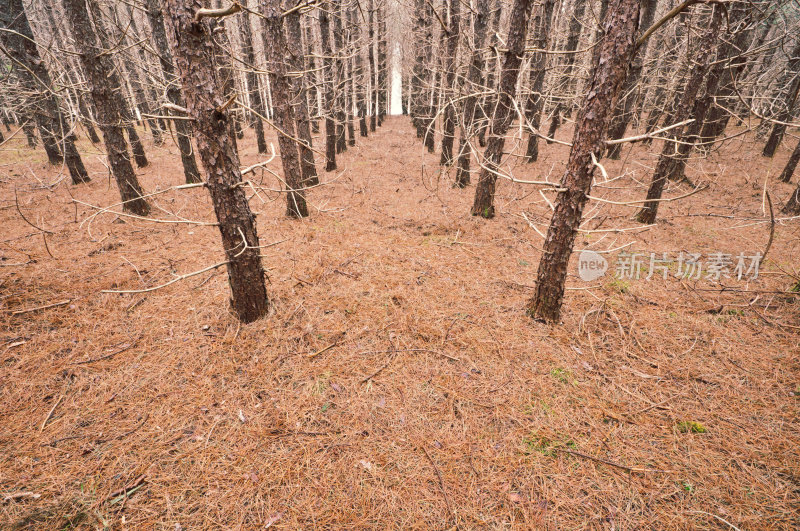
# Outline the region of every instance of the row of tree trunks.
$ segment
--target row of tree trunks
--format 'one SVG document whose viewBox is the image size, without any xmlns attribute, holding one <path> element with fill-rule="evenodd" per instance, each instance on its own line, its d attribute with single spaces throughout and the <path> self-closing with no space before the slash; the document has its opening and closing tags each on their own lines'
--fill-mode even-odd
<svg viewBox="0 0 800 531">
<path fill-rule="evenodd" d="M 282 8 L 279 0 L 267 0 L 262 6 L 262 15 L 264 42 L 264 47 L 268 62 L 268 69 L 270 73 L 270 84 L 272 91 L 274 119 L 278 132 L 278 139 L 286 189 L 286 214 L 291 217 L 308 217 L 308 209 L 306 204 L 303 179 L 298 148 L 299 140 L 296 135 L 296 121 L 292 98 L 291 83 L 284 58 L 284 52 L 287 48 L 287 43 L 283 28 Z"/>
<path fill-rule="evenodd" d="M 102 132 L 111 171 L 118 185 L 124 210 L 145 217 L 150 211 L 149 203 L 143 198 L 143 193 L 131 163 L 127 144 L 123 132 L 124 126 L 132 129 L 122 111 L 128 107 L 120 92 L 120 85 L 114 74 L 115 66 L 110 57 L 103 48 L 98 48 L 98 39 L 91 23 L 85 0 L 64 0 L 63 4 L 72 28 L 72 33 L 80 53 L 79 57 L 90 86 L 90 93 L 96 110 L 100 128 Z"/>
<path fill-rule="evenodd" d="M 503 63 L 498 90 L 498 99 L 492 119 L 486 148 L 481 158 L 481 167 L 471 214 L 491 219 L 495 215 L 494 198 L 496 182 L 505 144 L 505 136 L 514 118 L 513 105 L 518 77 L 525 49 L 528 21 L 532 7 L 532 0 L 514 0 L 510 16 L 510 25 L 507 40 L 507 49 L 504 53 Z"/>
<path fill-rule="evenodd" d="M 446 37 L 446 50 L 444 60 L 444 79 L 443 96 L 445 101 L 443 115 L 443 136 L 441 146 L 441 156 L 440 165 L 450 165 L 453 161 L 453 149 L 456 121 L 456 107 L 453 101 L 459 92 L 456 83 L 456 58 L 459 40 L 460 28 L 460 0 L 445 0 L 445 5 L 449 5 L 449 22 L 447 28 L 443 33 Z"/>
<path fill-rule="evenodd" d="M 253 43 L 252 30 L 249 11 L 245 11 L 241 16 L 239 23 L 242 53 L 245 62 L 248 66 L 245 76 L 247 87 L 247 93 L 250 104 L 254 112 L 253 123 L 258 152 L 263 154 L 267 152 L 267 146 L 264 133 L 263 119 L 266 117 L 266 110 L 261 93 L 261 89 L 258 76 L 255 70 L 256 66 L 255 51 Z"/>
<path fill-rule="evenodd" d="M 623 96 L 617 106 L 608 133 L 609 139 L 618 139 L 623 138 L 632 119 L 634 103 L 639 98 L 639 84 L 641 80 L 647 49 L 647 41 L 645 41 L 634 58 L 623 91 Z M 649 28 L 653 23 L 658 3 L 658 0 L 645 0 L 641 9 L 639 27 L 645 29 Z M 609 147 L 607 154 L 608 158 L 616 160 L 620 158 L 622 144 L 614 144 Z"/>
<path fill-rule="evenodd" d="M 539 137 L 539 130 L 545 100 L 543 92 L 547 66 L 547 56 L 545 52 L 548 48 L 555 0 L 545 0 L 544 4 L 539 11 L 534 23 L 535 30 L 537 35 L 534 41 L 534 46 L 536 50 L 531 58 L 529 94 L 526 105 L 525 113 L 527 124 L 531 129 L 526 149 L 526 158 L 528 162 L 534 162 L 538 160 L 539 147 L 538 143 Z"/>
<path fill-rule="evenodd" d="M 680 98 L 674 112 L 670 116 L 668 123 L 679 123 L 688 119 L 695 106 L 695 102 L 702 87 L 716 50 L 715 44 L 722 19 L 722 8 L 715 6 L 712 10 L 708 27 L 698 43 L 696 49 L 693 53 L 692 66 L 682 93 L 678 93 Z M 676 147 L 675 140 L 682 138 L 685 126 L 670 130 L 670 139 L 665 140 L 662 151 L 653 174 L 646 198 L 648 201 L 636 215 L 636 219 L 642 224 L 651 224 L 655 222 L 661 197 L 666 181 L 675 172 L 675 164 L 679 163 L 680 155 L 676 156 Z"/>
<path fill-rule="evenodd" d="M 8 0 L 0 5 L 0 28 L 9 31 L 0 31 L 0 39 L 12 61 L 12 65 L 31 94 L 30 108 L 38 127 L 49 161 L 53 164 L 65 163 L 74 184 L 86 182 L 90 180 L 81 158 L 75 146 L 75 136 L 72 130 L 72 126 L 65 118 L 59 107 L 50 74 L 41 58 L 33 36 L 32 30 L 21 0 Z"/>
<path fill-rule="evenodd" d="M 296 10 L 284 17 L 286 28 L 286 34 L 288 41 L 297 44 L 286 49 L 288 66 L 292 71 L 291 76 L 286 80 L 290 81 L 292 98 L 289 105 L 296 110 L 296 135 L 300 141 L 299 146 L 300 166 L 302 181 L 305 185 L 314 185 L 319 183 L 314 157 L 309 114 L 307 102 L 307 95 L 304 72 L 305 68 L 305 63 L 303 55 L 302 36 L 300 21 L 300 12 Z M 294 7 L 295 2 L 288 0 L 284 7 L 287 11 Z"/>
<path fill-rule="evenodd" d="M 481 83 L 484 63 L 483 56 L 483 48 L 486 36 L 489 5 L 489 0 L 477 0 L 476 10 L 473 15 L 473 30 L 474 38 L 471 59 L 468 69 L 465 89 L 467 93 L 464 106 L 457 160 L 455 186 L 462 188 L 467 186 L 470 182 L 470 162 L 473 149 L 471 141 L 476 129 L 475 117 L 477 104 L 479 100 L 478 93 L 482 90 Z"/>
</svg>

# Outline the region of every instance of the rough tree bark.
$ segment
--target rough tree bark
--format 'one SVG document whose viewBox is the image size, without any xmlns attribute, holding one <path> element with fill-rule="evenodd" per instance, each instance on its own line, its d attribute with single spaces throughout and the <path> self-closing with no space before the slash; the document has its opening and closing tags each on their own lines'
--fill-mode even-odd
<svg viewBox="0 0 800 531">
<path fill-rule="evenodd" d="M 336 76 L 332 57 L 333 53 L 331 45 L 329 16 L 330 4 L 325 1 L 319 11 L 319 23 L 323 60 L 322 78 L 325 114 L 326 144 L 326 171 L 333 171 L 337 170 L 336 156 L 337 130 L 334 115 L 335 100 L 334 93 L 334 84 Z"/>
<path fill-rule="evenodd" d="M 162 12 L 161 0 L 146 0 L 147 15 L 151 28 L 152 41 L 158 54 L 159 61 L 166 83 L 166 96 L 171 104 L 181 107 L 185 106 L 181 92 L 176 83 L 176 74 L 172 55 L 169 48 Z M 191 139 L 193 134 L 191 122 L 179 118 L 174 121 L 177 142 L 184 170 L 184 174 L 186 183 L 196 183 L 201 182 L 200 173 L 194 155 Z M 165 113 L 172 112 L 164 110 Z"/>
<path fill-rule="evenodd" d="M 333 17 L 332 35 L 335 48 L 335 70 L 334 93 L 336 96 L 335 104 L 336 130 L 336 152 L 341 153 L 347 150 L 346 135 L 346 123 L 347 119 L 346 104 L 346 89 L 347 85 L 345 63 L 344 33 L 342 21 L 343 12 L 342 7 L 342 0 L 331 0 L 330 4 Z"/>
<path fill-rule="evenodd" d="M 289 42 L 297 44 L 286 49 L 288 67 L 295 73 L 302 73 L 289 78 L 293 97 L 291 104 L 295 110 L 297 135 L 302 142 L 298 146 L 300 158 L 300 166 L 302 177 L 302 182 L 307 185 L 315 185 L 319 183 L 312 147 L 311 125 L 307 101 L 307 94 L 304 71 L 305 67 L 302 44 L 302 34 L 300 22 L 300 12 L 296 10 L 284 17 L 286 28 L 286 35 Z M 288 10 L 297 3 L 293 0 L 289 0 L 284 7 Z"/>
<path fill-rule="evenodd" d="M 526 113 L 528 125 L 537 131 L 530 133 L 526 150 L 526 161 L 531 162 L 538 160 L 538 143 L 539 137 L 538 132 L 541 122 L 541 117 L 544 105 L 544 97 L 543 90 L 547 64 L 547 54 L 543 52 L 548 48 L 549 35 L 551 31 L 551 23 L 555 0 L 546 0 L 538 16 L 539 22 L 534 24 L 537 34 L 534 45 L 537 49 L 531 60 L 530 83 L 530 93 L 527 100 Z"/>
<path fill-rule="evenodd" d="M 623 89 L 623 97 L 618 104 L 608 131 L 608 138 L 613 139 L 623 138 L 633 116 L 633 106 L 638 97 L 637 90 L 642 75 L 647 49 L 647 40 L 638 51 L 633 61 Z M 641 9 L 639 26 L 641 30 L 646 30 L 653 24 L 658 0 L 645 0 Z M 607 155 L 610 159 L 616 160 L 620 158 L 622 144 L 614 144 L 609 147 Z"/>
<path fill-rule="evenodd" d="M 388 111 L 388 69 L 387 40 L 388 36 L 387 29 L 387 18 L 385 5 L 378 7 L 378 40 L 377 44 L 378 64 L 378 90 L 377 101 L 378 105 L 377 110 L 377 120 L 379 127 L 383 122 Z"/>
<path fill-rule="evenodd" d="M 349 11 L 349 15 L 352 25 L 352 38 L 355 45 L 353 52 L 355 55 L 354 59 L 353 74 L 354 95 L 356 106 L 359 125 L 359 133 L 361 137 L 368 137 L 368 132 L 365 97 L 368 86 L 364 77 L 364 72 L 363 59 L 361 51 L 363 47 L 361 40 L 361 27 L 358 20 L 359 16 L 359 9 L 353 5 Z"/>
<path fill-rule="evenodd" d="M 453 161 L 453 149 L 456 120 L 456 108 L 452 101 L 458 93 L 456 82 L 456 69 L 455 65 L 460 33 L 460 6 L 461 0 L 449 0 L 449 21 L 447 29 L 446 54 L 444 59 L 445 81 L 443 96 L 445 101 L 444 106 L 442 148 L 440 165 L 450 165 Z"/>
<path fill-rule="evenodd" d="M 531 317 L 548 322 L 557 322 L 560 318 L 568 264 L 575 238 L 590 191 L 595 167 L 591 155 L 599 156 L 605 148 L 604 140 L 607 128 L 624 82 L 634 49 L 635 39 L 639 18 L 639 0 L 612 0 L 603 23 L 605 37 L 595 55 L 592 75 L 576 121 L 576 127 L 566 171 L 560 184 L 564 191 L 559 192 L 544 246 L 544 252 L 539 265 L 535 295 L 528 303 L 527 312 Z"/>
<path fill-rule="evenodd" d="M 514 0 L 510 16 L 510 25 L 507 40 L 507 49 L 504 53 L 503 63 L 498 90 L 498 99 L 493 116 L 486 149 L 483 154 L 480 172 L 471 213 L 486 218 L 495 217 L 494 196 L 498 170 L 502 157 L 506 133 L 514 119 L 513 102 L 519 72 L 525 49 L 528 21 L 532 7 L 532 0 Z"/>
<path fill-rule="evenodd" d="M 691 68 L 679 102 L 669 121 L 676 123 L 683 122 L 689 117 L 705 78 L 710 68 L 710 63 L 716 49 L 715 44 L 722 19 L 722 9 L 715 5 L 712 12 L 710 22 L 693 55 Z M 668 139 L 664 141 L 663 149 L 656 166 L 646 198 L 648 201 L 636 215 L 636 219 L 642 224 L 651 224 L 655 222 L 660 199 L 667 179 L 672 175 L 676 159 L 674 142 Z M 673 139 L 681 137 L 685 126 L 671 130 L 670 135 Z"/>
<path fill-rule="evenodd" d="M 97 37 L 91 23 L 85 0 L 64 0 L 63 4 L 68 18 L 71 22 L 72 32 L 82 65 L 90 87 L 90 93 L 96 109 L 108 157 L 109 165 L 117 183 L 123 203 L 123 209 L 137 215 L 146 216 L 151 208 L 143 196 L 142 190 L 130 161 L 127 144 L 123 132 L 124 117 L 122 111 L 126 104 L 119 91 L 119 83 L 114 84 L 113 76 L 109 75 L 115 68 L 109 55 L 105 54 L 103 49 L 98 47 Z"/>
<path fill-rule="evenodd" d="M 371 111 L 369 119 L 369 131 L 376 132 L 378 108 L 378 95 L 375 56 L 375 13 L 374 0 L 368 0 L 367 8 L 368 14 L 368 67 L 370 81 L 369 86 L 371 88 L 370 95 L 370 101 Z"/>
<path fill-rule="evenodd" d="M 75 136 L 57 101 L 49 71 L 40 56 L 27 15 L 21 0 L 8 0 L 0 5 L 0 27 L 10 31 L 0 31 L 0 37 L 12 61 L 12 69 L 16 70 L 21 81 L 31 94 L 32 113 L 39 129 L 50 162 L 57 164 L 63 160 L 69 171 L 73 184 L 79 184 L 90 180 L 81 158 L 75 146 Z"/>
<path fill-rule="evenodd" d="M 111 54 L 109 52 L 111 46 L 106 24 L 102 10 L 97 0 L 86 0 L 89 16 L 94 24 L 96 41 L 102 51 L 97 54 L 98 57 L 107 55 L 110 59 L 105 64 L 114 66 L 114 68 L 105 72 L 108 78 L 106 82 L 119 99 L 120 104 L 118 111 L 123 119 L 125 128 L 132 150 L 134 161 L 139 168 L 146 167 L 149 163 L 134 123 L 135 117 L 131 107 L 127 102 L 125 96 L 125 88 Z"/>
<path fill-rule="evenodd" d="M 474 37 L 471 60 L 468 70 L 466 86 L 467 96 L 465 102 L 460 135 L 455 186 L 462 188 L 467 186 L 470 182 L 470 166 L 472 149 L 470 139 L 475 135 L 475 117 L 478 100 L 476 93 L 482 90 L 481 83 L 484 63 L 483 56 L 483 47 L 486 39 L 489 4 L 489 0 L 477 0 L 476 10 L 473 16 L 473 31 Z"/>
<path fill-rule="evenodd" d="M 286 216 L 299 218 L 308 216 L 308 209 L 306 203 L 295 130 L 295 115 L 292 103 L 291 87 L 283 54 L 287 48 L 287 42 L 284 33 L 282 11 L 280 0 L 267 0 L 262 5 L 264 37 L 264 48 L 267 57 L 275 123 L 278 129 L 278 140 L 287 193 Z"/>
<path fill-rule="evenodd" d="M 230 135 L 230 113 L 225 107 L 224 83 L 214 65 L 214 53 L 211 30 L 207 22 L 195 20 L 195 13 L 204 6 L 201 0 L 164 0 L 173 50 L 189 114 L 194 119 L 196 136 L 201 160 L 207 175 L 207 184 L 219 224 L 232 296 L 231 305 L 238 318 L 244 322 L 251 322 L 266 314 L 269 304 L 264 281 L 264 271 L 261 261 L 256 223 L 247 201 L 239 166 L 239 158 Z"/>
</svg>

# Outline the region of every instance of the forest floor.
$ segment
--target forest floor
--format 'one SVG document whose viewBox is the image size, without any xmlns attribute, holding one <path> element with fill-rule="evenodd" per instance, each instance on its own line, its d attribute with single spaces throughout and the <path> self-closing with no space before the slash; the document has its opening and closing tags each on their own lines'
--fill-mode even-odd
<svg viewBox="0 0 800 531">
<path fill-rule="evenodd" d="M 262 192 L 250 202 L 258 216 L 261 245 L 282 242 L 264 250 L 272 308 L 269 317 L 243 326 L 229 313 L 226 272 L 219 268 L 147 293 L 118 295 L 100 290 L 149 288 L 224 260 L 216 226 L 143 222 L 92 209 L 119 200 L 102 162 L 100 147 L 80 142 L 93 182 L 75 187 L 61 181 L 40 150 L 28 150 L 21 134 L 0 150 L 0 528 L 114 527 L 137 528 L 288 528 L 797 529 L 800 525 L 800 299 L 787 291 L 798 280 L 800 221 L 783 218 L 778 208 L 795 187 L 774 180 L 789 155 L 787 146 L 770 162 L 750 134 L 731 140 L 708 158 L 692 160 L 687 175 L 710 187 L 681 201 L 662 203 L 658 225 L 641 229 L 632 219 L 633 206 L 590 203 L 588 229 L 637 229 L 580 235 L 575 249 L 619 249 L 660 252 L 754 254 L 765 250 L 771 229 L 763 192 L 765 179 L 775 205 L 774 240 L 758 279 L 690 280 L 651 278 L 614 279 L 616 251 L 609 253 L 610 272 L 594 282 L 579 281 L 573 256 L 561 325 L 538 324 L 525 315 L 543 242 L 522 215 L 545 232 L 550 210 L 538 187 L 499 181 L 495 220 L 470 217 L 474 188 L 452 189 L 452 174 L 438 175 L 438 155 L 425 154 L 406 117 L 390 117 L 378 131 L 339 157 L 340 171 L 321 175 L 326 185 L 310 190 L 311 216 L 303 221 L 285 219 L 283 196 Z M 605 161 L 613 182 L 594 187 L 593 195 L 619 201 L 643 198 L 659 145 L 625 147 L 622 161 Z M 207 192 L 197 187 L 158 194 L 153 218 L 214 221 Z M 137 172 L 149 192 L 183 183 L 176 149 L 171 142 L 161 149 L 145 143 L 152 165 Z M 508 156 L 515 178 L 559 182 L 568 147 L 542 144 L 541 161 L 530 165 Z M 249 131 L 241 146 L 243 166 L 262 161 Z M 671 183 L 664 197 L 684 195 L 691 187 Z M 278 187 L 270 173 L 256 173 L 254 180 Z M 557 137 L 571 138 L 568 126 Z"/>
</svg>

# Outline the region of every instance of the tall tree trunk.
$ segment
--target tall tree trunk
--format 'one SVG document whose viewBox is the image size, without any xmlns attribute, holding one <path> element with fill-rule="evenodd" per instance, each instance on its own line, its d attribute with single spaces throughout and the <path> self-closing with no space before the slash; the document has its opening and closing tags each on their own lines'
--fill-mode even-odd
<svg viewBox="0 0 800 531">
<path fill-rule="evenodd" d="M 639 0 L 612 0 L 603 23 L 605 37 L 595 55 L 592 75 L 576 121 L 574 136 L 566 171 L 560 184 L 564 191 L 559 192 L 544 246 L 544 252 L 539 264 L 535 296 L 528 303 L 527 313 L 532 317 L 549 322 L 559 321 L 569 260 L 591 186 L 595 167 L 591 155 L 599 156 L 605 148 L 604 140 L 607 128 L 624 82 L 634 49 L 639 16 Z"/>
<path fill-rule="evenodd" d="M 633 116 L 633 106 L 638 96 L 637 90 L 642 74 L 647 51 L 647 41 L 645 41 L 634 58 L 623 89 L 623 96 L 615 111 L 608 133 L 608 138 L 613 139 L 623 138 Z M 658 0 L 645 0 L 641 9 L 639 27 L 645 31 L 653 24 L 655 13 L 657 8 Z M 609 147 L 607 155 L 610 159 L 616 160 L 620 158 L 622 144 L 614 144 Z"/>
<path fill-rule="evenodd" d="M 109 55 L 105 54 L 103 48 L 98 48 L 98 40 L 91 23 L 85 0 L 64 0 L 65 11 L 72 27 L 72 32 L 82 65 L 90 86 L 90 91 L 97 113 L 108 157 L 109 165 L 118 185 L 123 203 L 123 209 L 137 215 L 146 216 L 151 208 L 143 196 L 142 190 L 130 161 L 127 144 L 121 126 L 125 121 L 122 111 L 126 105 L 119 91 L 120 84 L 111 74 L 115 68 Z"/>
<path fill-rule="evenodd" d="M 168 45 L 162 11 L 161 0 L 146 0 L 147 16 L 150 24 L 152 40 L 158 55 L 160 64 L 166 83 L 166 96 L 171 104 L 181 107 L 185 106 L 180 89 L 176 85 L 176 74 L 172 55 Z M 201 182 L 200 173 L 194 155 L 191 139 L 193 134 L 191 122 L 179 118 L 174 121 L 176 136 L 176 140 L 179 150 L 184 171 L 185 183 L 196 183 Z"/>
<path fill-rule="evenodd" d="M 414 19 L 413 36 L 415 57 L 410 82 L 410 112 L 417 138 L 423 139 L 424 133 L 425 121 L 423 117 L 426 108 L 425 97 L 427 90 L 426 86 L 428 73 L 427 64 L 429 46 L 427 38 L 429 22 L 428 11 L 425 0 L 414 0 Z M 376 110 L 378 105 L 377 95 L 380 89 L 376 88 Z"/>
<path fill-rule="evenodd" d="M 726 102 L 735 96 L 737 80 L 749 63 L 747 56 L 743 55 L 746 50 L 753 34 L 753 29 L 751 17 L 753 9 L 750 5 L 743 5 L 731 10 L 728 24 L 735 37 L 732 41 L 730 53 L 732 57 L 724 67 L 720 79 L 720 86 L 715 96 L 715 100 Z M 724 133 L 730 118 L 730 113 L 719 105 L 715 105 L 710 110 L 700 134 L 700 140 L 705 144 L 709 144 Z"/>
<path fill-rule="evenodd" d="M 538 158 L 538 143 L 539 137 L 538 132 L 541 122 L 541 117 L 544 105 L 544 97 L 543 90 L 547 64 L 547 55 L 545 51 L 548 46 L 549 36 L 551 32 L 551 23 L 555 0 L 546 0 L 538 17 L 539 21 L 534 23 L 537 34 L 534 45 L 537 49 L 531 60 L 530 81 L 530 93 L 527 100 L 526 115 L 530 127 L 534 129 L 529 135 L 526 151 L 526 158 L 528 162 L 535 162 Z"/>
<path fill-rule="evenodd" d="M 377 100 L 378 106 L 377 119 L 379 127 L 383 123 L 385 116 L 388 111 L 388 82 L 387 29 L 387 18 L 385 5 L 378 7 L 378 41 L 377 45 L 378 61 L 378 93 Z"/>
<path fill-rule="evenodd" d="M 347 85 L 345 58 L 346 53 L 344 39 L 343 19 L 344 13 L 342 5 L 343 0 L 331 0 L 331 4 L 333 13 L 333 38 L 336 50 L 336 75 L 335 79 L 336 109 L 336 152 L 341 153 L 347 150 L 346 135 L 346 125 L 348 113 L 346 101 Z"/>
<path fill-rule="evenodd" d="M 709 25 L 705 33 L 702 37 L 692 58 L 692 66 L 679 102 L 669 121 L 675 123 L 685 121 L 690 115 L 701 87 L 710 68 L 710 64 L 715 50 L 715 44 L 722 19 L 722 8 L 714 6 Z M 637 214 L 635 219 L 644 224 L 651 224 L 655 221 L 660 200 L 665 183 L 674 170 L 674 165 L 676 161 L 675 152 L 675 146 L 672 140 L 665 140 L 662 151 L 654 171 L 646 199 L 648 200 Z M 684 128 L 680 127 L 670 131 L 672 138 L 680 138 Z"/>
<path fill-rule="evenodd" d="M 113 65 L 113 69 L 107 71 L 108 81 L 106 82 L 118 97 L 120 105 L 118 111 L 124 122 L 125 129 L 130 143 L 136 165 L 140 168 L 146 167 L 149 163 L 142 144 L 135 127 L 135 113 L 126 100 L 125 95 L 126 90 L 113 59 L 109 55 L 108 65 Z M 96 29 L 96 42 L 107 55 L 112 46 L 104 16 L 97 0 L 86 0 L 89 16 L 92 20 Z"/>
<path fill-rule="evenodd" d="M 374 0 L 368 0 L 367 8 L 368 12 L 368 53 L 369 77 L 370 81 L 369 86 L 371 88 L 370 97 L 370 101 L 371 111 L 369 121 L 369 128 L 371 132 L 376 132 L 378 108 L 378 95 L 375 56 L 375 13 Z"/>
<path fill-rule="evenodd" d="M 81 158 L 75 146 L 75 135 L 60 109 L 54 94 L 50 74 L 40 56 L 27 15 L 21 0 L 9 0 L 0 5 L 0 29 L 6 29 L 10 31 L 0 31 L 0 40 L 4 45 L 12 61 L 12 66 L 31 95 L 33 114 L 51 162 L 59 163 L 63 160 L 68 168 L 73 184 L 79 184 L 90 180 Z"/>
<path fill-rule="evenodd" d="M 354 59 L 353 78 L 354 94 L 357 116 L 359 124 L 359 133 L 361 137 L 368 137 L 368 131 L 366 111 L 365 95 L 368 85 L 364 77 L 364 70 L 362 52 L 363 46 L 361 42 L 361 28 L 358 18 L 359 13 L 357 6 L 352 6 L 349 11 L 348 15 L 351 22 L 352 32 L 352 38 L 355 45 L 353 52 L 355 55 Z"/>
<path fill-rule="evenodd" d="M 489 45 L 490 55 L 489 59 L 486 63 L 487 69 L 485 88 L 488 91 L 495 91 L 496 87 L 496 73 L 499 67 L 500 59 L 498 52 L 498 36 L 500 29 L 500 20 L 502 12 L 502 2 L 499 0 L 495 0 L 490 19 L 489 30 L 491 36 Z M 489 127 L 497 102 L 497 96 L 494 92 L 484 96 L 478 109 L 480 114 L 481 126 L 478 131 L 479 144 L 482 148 L 486 146 L 486 133 Z"/>
<path fill-rule="evenodd" d="M 309 216 L 306 202 L 298 149 L 294 139 L 296 135 L 295 126 L 296 122 L 292 99 L 291 82 L 288 77 L 286 65 L 284 61 L 284 53 L 288 46 L 284 33 L 282 11 L 280 0 L 266 0 L 262 5 L 264 33 L 264 48 L 267 56 L 274 113 L 274 120 L 278 130 L 278 139 L 287 192 L 286 216 L 299 218 Z"/>
<path fill-rule="evenodd" d="M 353 110 L 355 97 L 355 73 L 354 58 L 355 50 L 353 44 L 353 32 L 354 26 L 353 13 L 352 9 L 345 9 L 342 2 L 342 15 L 346 23 L 346 53 L 348 57 L 346 63 L 347 75 L 347 83 L 345 87 L 346 101 L 348 146 L 356 146 Z"/>
<path fill-rule="evenodd" d="M 303 55 L 302 36 L 300 21 L 300 12 L 296 10 L 284 17 L 287 40 L 296 44 L 286 49 L 288 67 L 295 73 L 300 73 L 290 78 L 292 98 L 291 105 L 295 109 L 296 123 L 296 129 L 301 143 L 298 144 L 302 182 L 306 185 L 315 185 L 319 183 L 312 147 L 312 141 L 309 112 L 304 70 L 305 64 Z M 286 4 L 287 12 L 295 4 L 294 0 L 289 0 Z"/>
<path fill-rule="evenodd" d="M 455 186 L 462 188 L 467 186 L 470 182 L 470 167 L 472 147 L 470 140 L 475 135 L 475 117 L 478 100 L 476 93 L 482 91 L 481 82 L 484 63 L 483 56 L 483 48 L 486 36 L 489 6 L 489 0 L 477 0 L 476 10 L 473 16 L 473 28 L 474 40 L 472 48 L 472 56 L 467 75 L 467 82 L 466 86 L 467 94 L 465 102 L 460 135 Z"/>
<path fill-rule="evenodd" d="M 445 66 L 445 84 L 443 94 L 445 102 L 443 127 L 442 150 L 440 164 L 449 166 L 453 161 L 453 150 L 456 115 L 456 110 L 453 100 L 458 94 L 458 89 L 456 85 L 456 72 L 455 65 L 460 33 L 460 6 L 461 0 L 444 0 L 449 3 L 450 13 L 447 31 Z"/>
<path fill-rule="evenodd" d="M 245 62 L 248 66 L 245 74 L 250 104 L 257 114 L 254 118 L 254 131 L 256 136 L 257 148 L 259 153 L 267 153 L 267 145 L 264 134 L 263 117 L 266 117 L 266 111 L 263 100 L 256 68 L 255 52 L 253 43 L 252 30 L 249 12 L 245 11 L 241 16 L 239 23 L 241 41 L 242 53 Z"/>
<path fill-rule="evenodd" d="M 787 127 L 784 123 L 791 121 L 794 112 L 794 108 L 800 94 L 800 71 L 798 71 L 788 90 L 785 103 L 782 111 L 778 114 L 777 118 L 778 122 L 774 123 L 768 140 L 763 150 L 762 155 L 766 157 L 773 157 L 783 138 Z M 795 52 L 797 54 L 796 58 L 793 62 L 800 66 L 800 44 Z"/>
<path fill-rule="evenodd" d="M 236 75 L 233 62 L 234 60 L 229 36 L 228 35 L 225 17 L 218 20 L 213 19 L 208 22 L 215 37 L 214 40 L 216 54 L 216 58 L 215 62 L 220 72 L 224 94 L 226 101 L 236 95 Z M 242 127 L 236 112 L 232 112 L 228 114 L 230 118 L 229 123 L 234 147 L 238 152 L 238 144 L 236 140 L 243 137 Z M 217 8 L 223 8 L 223 0 L 215 0 L 215 4 Z"/>
<path fill-rule="evenodd" d="M 333 171 L 337 169 L 336 157 L 337 151 L 336 147 L 337 135 L 337 130 L 334 118 L 336 99 L 334 95 L 334 85 L 336 77 L 335 66 L 332 59 L 333 53 L 331 45 L 329 16 L 330 2 L 324 2 L 319 11 L 319 23 L 323 60 L 323 89 L 325 116 L 326 142 L 326 171 Z"/>
<path fill-rule="evenodd" d="M 800 161 L 800 141 L 799 141 L 795 148 L 787 162 L 787 163 L 779 178 L 780 182 L 789 183 L 797 166 Z"/>
<path fill-rule="evenodd" d="M 494 196 L 498 170 L 501 163 L 506 133 L 514 119 L 513 104 L 519 72 L 525 49 L 528 21 L 532 7 L 532 0 L 514 0 L 510 16 L 510 25 L 507 40 L 507 49 L 504 53 L 503 65 L 500 78 L 498 103 L 495 108 L 486 148 L 483 157 L 471 213 L 486 218 L 495 217 Z"/>
<path fill-rule="evenodd" d="M 225 108 L 226 98 L 224 83 L 214 65 L 213 37 L 208 22 L 195 20 L 195 13 L 204 6 L 201 0 L 165 0 L 165 6 L 176 63 L 190 116 L 194 119 L 196 136 L 201 160 L 207 175 L 207 184 L 219 224 L 232 297 L 231 306 L 241 322 L 251 322 L 265 315 L 270 305 L 264 283 L 264 271 L 261 261 L 256 222 L 248 204 L 239 167 L 239 157 L 230 135 L 230 112 Z"/>
</svg>

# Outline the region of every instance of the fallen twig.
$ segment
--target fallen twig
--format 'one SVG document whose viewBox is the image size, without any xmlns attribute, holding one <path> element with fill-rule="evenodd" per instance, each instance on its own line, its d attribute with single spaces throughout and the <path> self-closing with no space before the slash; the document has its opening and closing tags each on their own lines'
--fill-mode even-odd
<svg viewBox="0 0 800 531">
<path fill-rule="evenodd" d="M 29 308 L 21 310 L 3 310 L 4 313 L 9 313 L 12 315 L 19 315 L 36 311 L 62 306 L 70 303 L 73 299 L 67 299 L 59 302 L 37 307 Z"/>
</svg>

